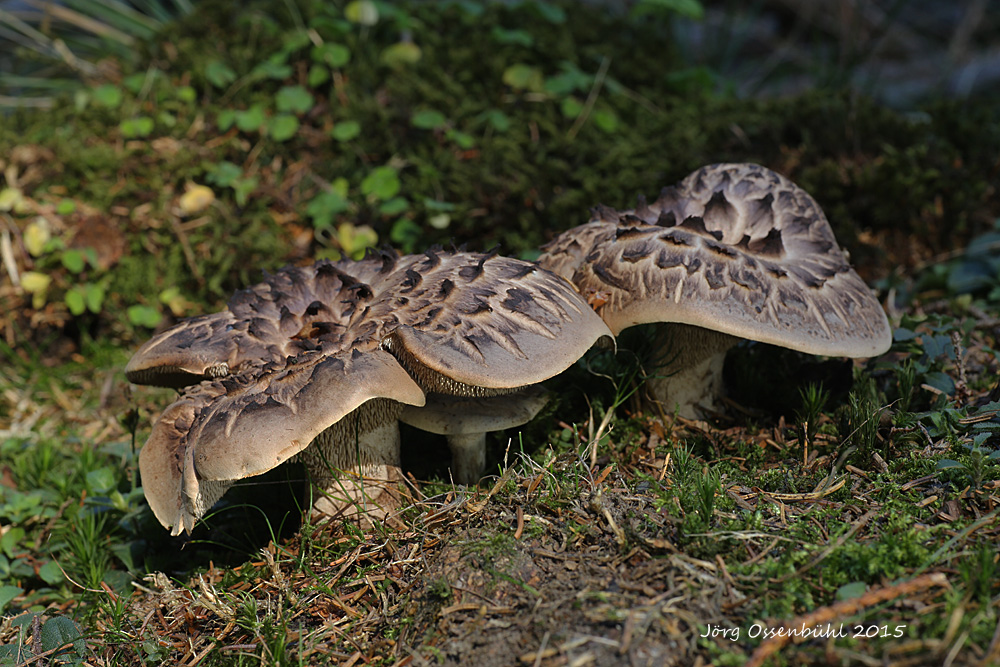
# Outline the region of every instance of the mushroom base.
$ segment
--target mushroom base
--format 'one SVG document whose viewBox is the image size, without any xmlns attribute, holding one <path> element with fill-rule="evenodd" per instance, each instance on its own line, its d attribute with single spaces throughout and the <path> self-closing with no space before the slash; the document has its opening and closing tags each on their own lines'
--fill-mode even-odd
<svg viewBox="0 0 1000 667">
<path fill-rule="evenodd" d="M 313 502 L 312 517 L 325 516 L 340 518 L 361 517 L 373 520 L 381 520 L 402 505 L 399 483 L 404 479 L 400 467 L 400 439 L 398 421 L 401 404 L 380 399 L 376 399 L 365 404 L 351 415 L 320 434 L 309 447 L 297 455 L 297 460 L 304 464 L 310 477 Z"/>
<path fill-rule="evenodd" d="M 714 409 L 717 401 L 723 395 L 723 379 L 722 372 L 726 353 L 739 339 L 733 336 L 690 325 L 672 323 L 657 325 L 654 341 L 655 357 L 646 363 L 647 373 L 646 393 L 649 401 L 659 404 L 666 413 L 671 414 L 675 411 L 681 416 L 690 419 L 699 418 L 699 408 Z"/>
</svg>

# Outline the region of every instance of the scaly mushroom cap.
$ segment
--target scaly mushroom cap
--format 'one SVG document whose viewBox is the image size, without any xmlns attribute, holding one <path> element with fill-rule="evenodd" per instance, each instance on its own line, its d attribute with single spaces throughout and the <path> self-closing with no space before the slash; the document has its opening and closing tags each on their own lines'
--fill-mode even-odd
<svg viewBox="0 0 1000 667">
<path fill-rule="evenodd" d="M 424 393 L 390 355 L 380 349 L 329 355 L 312 352 L 283 367 L 270 362 L 250 372 L 206 382 L 191 389 L 165 411 L 154 427 L 150 437 L 140 453 L 140 466 L 145 494 L 158 520 L 176 535 L 182 530 L 191 531 L 196 520 L 220 498 L 233 481 L 268 471 L 303 450 L 315 437 L 363 405 L 386 410 L 372 399 L 382 398 L 410 405 L 424 405 Z M 363 419 L 362 432 L 385 421 L 379 414 Z"/>
<path fill-rule="evenodd" d="M 140 347 L 126 366 L 126 376 L 132 383 L 180 387 L 238 372 L 243 364 L 279 361 L 315 348 L 308 340 L 320 333 L 326 334 L 326 340 L 344 333 L 344 326 L 358 305 L 371 296 L 370 289 L 360 278 L 375 276 L 384 264 L 377 258 L 353 263 L 350 275 L 333 262 L 321 262 L 306 268 L 290 267 L 266 277 L 265 281 L 235 293 L 224 311 L 186 320 L 156 335 Z"/>
<path fill-rule="evenodd" d="M 676 186 L 664 188 L 657 200 L 648 206 L 642 198 L 634 211 L 619 212 L 598 206 L 594 221 L 565 233 L 546 246 L 538 263 L 572 281 L 616 333 L 633 325 L 655 322 L 685 323 L 809 353 L 828 356 L 871 357 L 885 352 L 892 342 L 887 317 L 869 289 L 848 264 L 820 207 L 808 193 L 777 173 L 754 164 L 720 164 L 700 168 Z"/>
<path fill-rule="evenodd" d="M 285 269 L 233 297 L 226 311 L 188 320 L 155 336 L 136 352 L 125 371 L 130 382 L 178 386 L 239 372 L 242 364 L 275 362 L 320 348 L 346 350 L 375 341 L 394 353 L 429 391 L 464 394 L 476 392 L 470 387 L 505 390 L 539 382 L 561 372 L 610 331 L 566 282 L 530 263 L 488 254 L 429 251 L 423 255 L 400 257 L 389 251 L 360 261 L 320 262 L 311 267 Z"/>
</svg>

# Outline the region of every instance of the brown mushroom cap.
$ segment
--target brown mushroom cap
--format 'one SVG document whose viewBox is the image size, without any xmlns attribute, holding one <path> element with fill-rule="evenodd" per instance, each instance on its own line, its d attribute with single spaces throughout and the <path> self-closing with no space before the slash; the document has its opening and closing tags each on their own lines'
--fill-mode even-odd
<svg viewBox="0 0 1000 667">
<path fill-rule="evenodd" d="M 140 453 L 140 465 L 146 497 L 160 522 L 175 531 L 190 530 L 195 522 L 225 491 L 232 481 L 269 471 L 307 447 L 320 433 L 373 399 L 382 398 L 410 405 L 423 405 L 424 393 L 388 353 L 375 349 L 329 356 L 320 354 L 307 355 L 282 368 L 268 363 L 258 373 L 227 377 L 199 385 L 168 408 L 157 422 L 150 437 Z"/>
<path fill-rule="evenodd" d="M 596 308 L 615 334 L 630 326 L 653 322 L 679 322 L 818 355 L 868 357 L 884 353 L 891 345 L 891 332 L 884 312 L 870 290 L 848 264 L 820 207 L 808 193 L 777 173 L 753 164 L 720 164 L 700 168 L 676 186 L 665 188 L 656 201 L 648 205 L 641 198 L 636 210 L 621 212 L 598 206 L 594 221 L 565 233 L 548 245 L 538 263 L 572 281 Z"/>
<path fill-rule="evenodd" d="M 311 267 L 285 269 L 233 297 L 226 311 L 188 320 L 154 337 L 138 350 L 125 369 L 130 382 L 181 386 L 239 371 L 241 364 L 278 361 L 319 348 L 343 350 L 376 341 L 397 356 L 428 390 L 464 394 L 460 385 L 504 390 L 535 383 L 555 375 L 576 361 L 595 341 L 611 332 L 566 282 L 530 263 L 489 254 L 429 251 L 423 255 L 400 257 L 389 251 L 361 261 L 319 262 Z"/>
</svg>

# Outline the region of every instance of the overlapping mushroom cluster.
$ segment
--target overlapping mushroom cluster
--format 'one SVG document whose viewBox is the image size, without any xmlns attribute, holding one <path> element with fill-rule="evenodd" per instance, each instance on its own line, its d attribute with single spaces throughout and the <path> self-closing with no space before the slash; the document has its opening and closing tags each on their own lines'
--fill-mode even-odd
<svg viewBox="0 0 1000 667">
<path fill-rule="evenodd" d="M 719 392 L 721 363 L 726 350 L 740 337 L 830 356 L 867 357 L 885 352 L 890 342 L 888 322 L 877 301 L 848 263 L 816 201 L 788 180 L 758 165 L 723 165 L 702 168 L 649 204 L 621 212 L 599 205 L 592 220 L 555 238 L 535 264 L 488 254 L 434 251 L 403 257 L 386 250 L 359 261 L 319 262 L 308 268 L 289 268 L 234 296 L 225 311 L 188 320 L 155 336 L 134 355 L 125 372 L 132 382 L 182 388 L 180 397 L 161 415 L 139 457 L 144 489 L 156 517 L 176 534 L 190 529 L 236 480 L 264 472 L 295 456 L 307 465 L 318 499 L 314 510 L 331 515 L 391 508 L 398 500 L 392 489 L 400 477 L 398 420 L 449 437 L 455 481 L 474 484 L 484 469 L 484 434 L 530 421 L 546 401 L 537 384 L 567 369 L 600 339 L 639 323 L 662 322 L 658 337 L 665 359 L 650 371 L 652 394 L 667 407 L 691 416 Z"/>
<path fill-rule="evenodd" d="M 461 484 L 477 481 L 482 466 L 482 433 L 524 423 L 545 403 L 531 387 L 573 365 L 601 336 L 610 336 L 609 329 L 566 281 L 530 263 L 487 254 L 429 251 L 423 255 L 402 257 L 387 251 L 357 262 L 320 262 L 308 268 L 288 268 L 235 295 L 226 310 L 180 323 L 143 344 L 125 371 L 131 382 L 187 388 L 159 419 L 139 456 L 145 494 L 157 518 L 174 532 L 188 531 L 236 480 L 262 473 L 295 456 L 306 464 L 319 497 L 315 509 L 330 515 L 348 514 L 360 507 L 376 512 L 393 506 L 392 482 L 399 480 L 399 418 L 421 425 L 449 416 L 449 434 L 479 433 L 479 441 L 459 440 L 455 452 Z"/>
</svg>

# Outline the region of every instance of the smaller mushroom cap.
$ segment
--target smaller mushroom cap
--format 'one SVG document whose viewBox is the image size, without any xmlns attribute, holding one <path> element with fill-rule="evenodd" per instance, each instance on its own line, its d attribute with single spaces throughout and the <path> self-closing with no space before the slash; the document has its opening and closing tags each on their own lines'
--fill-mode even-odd
<svg viewBox="0 0 1000 667">
<path fill-rule="evenodd" d="M 423 405 L 424 393 L 388 353 L 375 348 L 366 352 L 355 351 L 333 356 L 311 355 L 287 366 L 206 382 L 190 390 L 164 412 L 139 456 L 145 494 L 158 520 L 175 534 L 192 528 L 196 520 L 223 494 L 231 481 L 266 472 L 303 450 L 319 434 L 373 398 L 384 398 L 410 405 Z"/>
<path fill-rule="evenodd" d="M 461 435 L 492 432 L 523 425 L 535 417 L 548 401 L 548 392 L 539 386 L 532 386 L 513 393 L 487 397 L 460 397 L 437 394 L 429 395 L 424 406 L 405 406 L 400 417 L 401 422 L 425 431 L 441 435 Z"/>
<path fill-rule="evenodd" d="M 227 375 L 241 360 L 236 340 L 224 333 L 232 329 L 235 319 L 229 310 L 187 320 L 177 326 L 161 332 L 142 345 L 129 361 L 125 370 L 126 378 L 133 383 L 178 388 Z"/>
<path fill-rule="evenodd" d="M 655 202 L 647 205 L 642 198 L 636 210 L 621 212 L 598 206 L 594 221 L 565 233 L 548 245 L 538 263 L 568 278 L 597 309 L 614 333 L 640 323 L 679 322 L 818 355 L 870 358 L 886 351 L 892 342 L 886 315 L 870 290 L 850 266 L 818 204 L 808 193 L 777 173 L 753 164 L 719 164 L 698 169 L 676 186 L 665 188 Z"/>
</svg>

